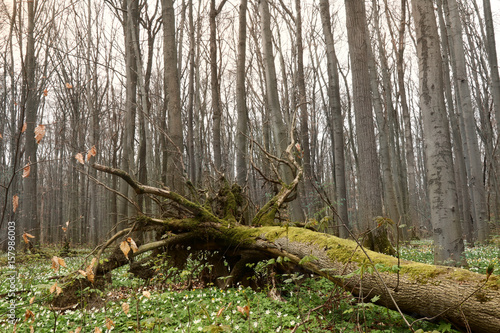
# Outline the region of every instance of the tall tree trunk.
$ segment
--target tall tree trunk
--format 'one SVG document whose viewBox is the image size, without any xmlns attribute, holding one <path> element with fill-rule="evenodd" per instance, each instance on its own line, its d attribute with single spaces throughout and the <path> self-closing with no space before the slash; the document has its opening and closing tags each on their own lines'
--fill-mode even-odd
<svg viewBox="0 0 500 333">
<path fill-rule="evenodd" d="M 370 249 L 386 253 L 393 253 L 393 249 L 387 238 L 386 228 L 376 228 L 377 224 L 373 219 L 383 215 L 382 208 L 379 160 L 378 159 L 373 119 L 368 58 L 366 12 L 364 0 L 345 0 L 348 40 L 352 73 L 353 96 L 357 139 L 359 154 L 358 158 L 359 162 L 359 224 L 361 232 L 368 232 L 366 239 L 366 244 Z"/>
<path fill-rule="evenodd" d="M 125 38 L 126 76 L 126 94 L 125 119 L 123 133 L 123 143 L 121 163 L 123 169 L 132 174 L 135 168 L 134 164 L 135 124 L 137 105 L 137 82 L 138 78 L 137 74 L 138 68 L 135 52 L 133 33 L 138 34 L 138 22 L 139 18 L 138 5 L 138 1 L 124 0 L 123 5 L 124 9 L 123 20 L 123 26 Z M 121 198 L 119 200 L 119 210 L 120 218 L 127 219 L 132 214 L 132 210 L 129 211 L 129 203 Z M 125 183 L 120 182 L 120 193 L 128 197 L 133 195 Z"/>
<path fill-rule="evenodd" d="M 461 264 L 464 247 L 460 222 L 457 210 L 457 195 L 453 173 L 453 164 L 449 128 L 443 93 L 443 79 L 442 62 L 439 38 L 432 0 L 412 0 L 413 15 L 416 29 L 417 41 L 417 52 L 419 60 L 419 71 L 420 103 L 423 118 L 424 148 L 426 156 L 426 174 L 430 204 L 434 241 L 434 259 L 436 263 Z"/>
<path fill-rule="evenodd" d="M 349 227 L 346 181 L 344 149 L 344 139 L 342 111 L 340 97 L 340 88 L 338 72 L 338 63 L 334 46 L 334 40 L 332 30 L 329 6 L 329 0 L 320 0 L 320 11 L 323 29 L 323 33 L 325 37 L 327 50 L 328 89 L 329 109 L 327 112 L 328 118 L 328 126 L 333 142 L 334 167 L 336 200 L 336 206 L 341 222 Z M 341 226 L 339 230 L 340 237 L 345 238 L 349 237 L 348 231 L 345 227 Z"/>
<path fill-rule="evenodd" d="M 487 39 L 485 43 L 487 49 L 488 59 L 490 67 L 491 85 L 491 91 L 493 98 L 494 104 L 495 116 L 497 123 L 497 130 L 500 131 L 498 128 L 500 123 L 500 79 L 497 52 L 496 45 L 493 19 L 492 14 L 491 4 L 490 0 L 483 0 L 484 15 L 485 19 L 486 35 Z"/>
<path fill-rule="evenodd" d="M 272 45 L 272 38 L 270 20 L 269 6 L 267 0 L 259 0 L 259 7 L 261 16 L 262 44 L 264 56 L 265 69 L 267 102 L 270 109 L 272 129 L 274 140 L 277 150 L 277 156 L 284 154 L 289 142 L 289 129 L 283 120 L 283 116 L 281 112 L 277 86 L 277 82 Z M 304 215 L 297 200 L 291 201 L 291 216 L 293 221 L 304 221 Z M 281 173 L 285 182 L 289 184 L 293 181 L 294 177 L 291 169 L 282 163 L 281 168 Z"/>
<path fill-rule="evenodd" d="M 300 147 L 303 154 L 304 183 L 305 200 L 304 204 L 306 205 L 309 215 L 316 213 L 316 208 L 312 205 L 314 201 L 313 194 L 313 188 L 311 183 L 313 180 L 313 171 L 311 163 L 311 156 L 309 130 L 309 121 L 308 104 L 305 80 L 304 67 L 304 54 L 302 34 L 302 19 L 301 0 L 295 0 L 296 15 L 295 19 L 296 37 L 297 67 L 297 72 L 296 81 L 298 88 L 298 104 L 296 107 L 300 109 Z"/>
<path fill-rule="evenodd" d="M 463 133 L 460 129 L 459 116 L 454 110 L 455 100 L 454 102 L 451 81 L 451 74 L 449 54 L 446 51 L 443 55 L 443 80 L 446 104 L 450 120 L 452 138 L 454 143 L 453 148 L 455 159 L 454 167 L 457 192 L 457 198 L 459 203 L 458 212 L 462 219 L 462 229 L 465 235 L 467 242 L 472 245 L 474 244 L 473 221 L 471 206 L 471 201 L 467 184 L 467 180 L 466 161 L 464 155 L 465 146 L 462 139 Z M 438 14 L 439 26 L 441 34 L 441 46 L 443 50 L 450 50 L 449 41 L 443 12 L 442 0 L 437 0 L 438 9 Z"/>
<path fill-rule="evenodd" d="M 23 100 L 22 105 L 24 109 L 26 127 L 25 136 L 25 150 L 23 166 L 29 164 L 30 166 L 30 175 L 23 180 L 23 193 L 20 199 L 22 204 L 22 220 L 21 227 L 33 234 L 38 241 L 41 230 L 36 226 L 39 222 L 38 215 L 38 200 L 37 185 L 38 181 L 37 148 L 37 144 L 34 138 L 34 130 L 37 125 L 38 94 L 35 80 L 36 70 L 35 39 L 34 31 L 35 27 L 35 1 L 31 1 L 27 3 L 28 8 L 27 17 L 28 24 L 26 34 L 26 51 L 23 69 Z"/>
<path fill-rule="evenodd" d="M 413 145 L 413 140 L 411 118 L 406 94 L 404 72 L 404 60 L 405 38 L 405 29 L 407 24 L 406 20 L 407 0 L 401 0 L 401 14 L 400 25 L 398 35 L 397 66 L 397 76 L 403 121 L 405 142 L 405 156 L 407 172 L 409 199 L 409 223 L 412 228 L 413 226 L 414 233 L 418 233 L 417 229 L 422 225 L 418 214 L 419 201 L 418 200 L 418 191 L 416 183 L 416 174 L 415 155 Z"/>
<path fill-rule="evenodd" d="M 454 79 L 458 101 L 461 105 L 460 109 L 464 125 L 465 142 L 467 150 L 466 159 L 468 163 L 468 186 L 470 190 L 472 202 L 473 212 L 474 231 L 478 241 L 482 243 L 487 241 L 489 236 L 489 231 L 485 192 L 482 172 L 481 155 L 479 148 L 476 130 L 476 122 L 472 105 L 471 95 L 466 65 L 465 52 L 462 36 L 462 26 L 458 10 L 458 4 L 456 0 L 447 0 L 448 6 L 448 13 L 447 18 L 450 29 L 452 52 Z"/>
<path fill-rule="evenodd" d="M 239 10 L 239 25 L 238 48 L 236 91 L 237 113 L 238 114 L 236 140 L 237 145 L 236 150 L 236 173 L 237 183 L 242 187 L 246 186 L 247 176 L 247 159 L 248 149 L 247 145 L 248 127 L 249 120 L 246 99 L 245 74 L 246 50 L 246 38 L 247 34 L 246 29 L 247 22 L 246 18 L 247 8 L 247 0 L 241 0 Z"/>
<path fill-rule="evenodd" d="M 187 147 L 189 178 L 193 184 L 197 184 L 196 162 L 195 149 L 194 107 L 195 97 L 195 73 L 196 69 L 195 58 L 195 30 L 193 14 L 193 3 L 191 0 L 188 5 L 189 38 L 189 45 L 190 49 L 189 54 L 189 70 L 188 93 L 188 105 L 187 103 L 188 121 Z"/>
<path fill-rule="evenodd" d="M 177 192 L 184 193 L 183 170 L 184 172 L 183 159 L 183 137 L 181 113 L 180 88 L 179 76 L 177 64 L 177 46 L 175 38 L 175 15 L 173 5 L 173 0 L 162 0 L 162 10 L 164 42 L 163 48 L 164 64 L 164 75 L 168 116 L 167 160 L 166 180 L 166 184 Z"/>
<path fill-rule="evenodd" d="M 212 120 L 213 120 L 212 128 L 214 163 L 216 170 L 221 172 L 223 171 L 222 158 L 221 133 L 221 128 L 222 112 L 220 98 L 220 86 L 218 72 L 217 51 L 217 39 L 216 18 L 222 6 L 224 5 L 225 1 L 222 1 L 220 8 L 216 8 L 215 0 L 211 0 L 210 5 L 210 59 L 211 81 Z"/>
</svg>

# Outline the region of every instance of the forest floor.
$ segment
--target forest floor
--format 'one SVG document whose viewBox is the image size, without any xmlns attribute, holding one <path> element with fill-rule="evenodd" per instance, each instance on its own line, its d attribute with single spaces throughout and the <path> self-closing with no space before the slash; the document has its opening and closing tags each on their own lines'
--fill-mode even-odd
<svg viewBox="0 0 500 333">
<path fill-rule="evenodd" d="M 203 266 L 198 258 L 190 257 L 185 268 L 181 270 L 169 267 L 160 260 L 155 268 L 157 273 L 149 282 L 138 278 L 128 272 L 128 265 L 114 270 L 105 290 L 94 290 L 87 288 L 80 291 L 82 295 L 96 292 L 102 301 L 80 308 L 54 309 L 49 302 L 59 290 L 54 276 L 61 276 L 85 267 L 90 260 L 88 250 L 77 249 L 69 256 L 62 257 L 64 264 L 56 271 L 51 257 L 58 256 L 59 247 L 43 248 L 44 255 L 17 254 L 15 268 L 16 276 L 16 315 L 20 320 L 14 329 L 8 319 L 11 286 L 9 278 L 13 272 L 7 268 L 7 254 L 0 254 L 0 332 L 207 332 L 407 332 L 411 331 L 399 313 L 373 304 L 375 299 L 360 301 L 325 279 L 297 272 L 281 275 L 272 274 L 270 268 L 278 263 L 274 260 L 258 263 L 256 278 L 264 286 L 258 290 L 242 287 L 223 289 L 202 282 L 201 277 L 208 267 Z M 500 249 L 497 243 L 486 246 L 467 247 L 466 255 L 470 271 L 484 273 L 489 264 L 495 264 L 494 274 L 500 275 Z M 432 264 L 432 241 L 411 241 L 400 248 L 401 258 Z M 412 327 L 416 332 L 455 332 L 449 323 L 418 321 Z M 407 320 L 410 324 L 417 319 L 407 316 Z"/>
</svg>

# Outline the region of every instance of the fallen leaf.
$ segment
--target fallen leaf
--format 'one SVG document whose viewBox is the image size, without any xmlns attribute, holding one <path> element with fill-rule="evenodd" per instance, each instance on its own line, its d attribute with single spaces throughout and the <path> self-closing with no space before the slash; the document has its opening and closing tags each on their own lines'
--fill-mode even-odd
<svg viewBox="0 0 500 333">
<path fill-rule="evenodd" d="M 53 291 L 56 291 L 57 286 L 57 282 L 56 282 L 50 287 L 49 291 L 51 294 L 55 292 Z"/>
<path fill-rule="evenodd" d="M 247 305 L 244 307 L 237 306 L 237 311 L 239 312 L 246 317 L 250 316 L 249 315 L 249 306 Z"/>
<path fill-rule="evenodd" d="M 26 321 L 30 318 L 35 318 L 35 317 L 34 313 L 30 310 L 27 309 L 25 313 L 25 321 Z"/>
<path fill-rule="evenodd" d="M 80 333 L 82 329 L 83 328 L 79 327 L 75 329 L 75 333 Z"/>
<path fill-rule="evenodd" d="M 129 309 L 129 304 L 127 303 L 122 303 L 122 309 L 126 315 L 127 313 L 128 315 Z"/>
<path fill-rule="evenodd" d="M 12 199 L 13 207 L 13 212 L 15 213 L 18 207 L 19 203 L 19 197 L 16 195 L 14 195 Z"/>
<path fill-rule="evenodd" d="M 144 296 L 149 299 L 151 295 L 149 291 L 145 290 L 144 292 L 143 290 L 143 296 Z"/>
<path fill-rule="evenodd" d="M 34 296 L 29 300 L 29 304 L 33 304 L 34 300 L 35 300 L 35 296 Z"/>
<path fill-rule="evenodd" d="M 114 327 L 114 323 L 111 319 L 107 318 L 106 319 L 106 328 L 109 330 L 111 330 L 112 327 Z"/>
<path fill-rule="evenodd" d="M 56 289 L 56 296 L 60 296 L 58 295 L 61 294 L 63 290 L 62 289 L 61 287 L 57 286 Z"/>
<path fill-rule="evenodd" d="M 82 154 L 81 153 L 77 153 L 75 156 L 75 159 L 83 165 L 84 163 L 84 159 Z"/>
<path fill-rule="evenodd" d="M 94 333 L 102 333 L 101 329 L 99 327 L 95 327 Z"/>
<path fill-rule="evenodd" d="M 82 270 L 78 270 L 79 273 L 84 276 L 87 276 L 87 273 L 86 272 Z"/>
<path fill-rule="evenodd" d="M 122 241 L 120 245 L 120 248 L 123 253 L 127 259 L 129 259 L 128 256 L 129 251 L 130 253 L 130 247 L 127 241 Z"/>
<path fill-rule="evenodd" d="M 220 317 L 220 316 L 225 309 L 225 307 L 221 307 L 223 308 L 219 309 L 216 316 L 219 317 Z"/>
<path fill-rule="evenodd" d="M 40 143 L 42 139 L 45 135 L 46 131 L 45 129 L 45 125 L 40 124 L 40 125 L 36 127 L 34 131 L 35 135 L 35 139 L 38 145 Z"/>
</svg>

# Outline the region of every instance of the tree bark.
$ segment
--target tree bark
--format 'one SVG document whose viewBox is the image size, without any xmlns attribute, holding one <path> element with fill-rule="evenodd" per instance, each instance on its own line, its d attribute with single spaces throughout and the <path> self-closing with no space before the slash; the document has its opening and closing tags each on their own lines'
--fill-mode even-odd
<svg viewBox="0 0 500 333">
<path fill-rule="evenodd" d="M 245 72 L 246 52 L 246 39 L 247 33 L 246 28 L 247 22 L 246 18 L 247 12 L 247 0 L 241 0 L 239 9 L 239 24 L 238 47 L 237 72 L 236 83 L 236 92 L 237 112 L 238 118 L 237 122 L 236 145 L 236 173 L 237 183 L 242 187 L 246 186 L 247 178 L 247 156 L 248 152 L 247 141 L 249 117 L 246 102 Z"/>
<path fill-rule="evenodd" d="M 381 182 L 379 162 L 377 151 L 372 108 L 372 97 L 368 64 L 368 55 L 366 13 L 364 0 L 345 0 L 347 23 L 347 31 L 352 73 L 353 96 L 357 139 L 359 150 L 359 205 L 358 224 L 361 232 L 368 232 L 367 242 L 368 248 L 386 253 L 393 253 L 393 249 L 387 238 L 386 228 L 376 228 L 375 218 L 383 215 Z"/>
<path fill-rule="evenodd" d="M 167 167 L 165 176 L 167 185 L 182 195 L 184 191 L 183 177 L 184 173 L 183 156 L 183 130 L 181 115 L 180 85 L 177 61 L 177 46 L 175 38 L 175 15 L 173 5 L 173 0 L 162 0 L 162 10 L 164 42 L 163 48 L 164 64 L 164 75 L 166 95 L 166 100 L 168 115 L 168 133 L 162 133 L 167 136 Z"/>
<path fill-rule="evenodd" d="M 325 37 L 327 50 L 328 92 L 329 103 L 328 118 L 328 126 L 332 138 L 334 150 L 334 166 L 336 201 L 336 206 L 341 222 L 346 225 L 339 228 L 339 234 L 341 238 L 348 238 L 348 231 L 346 228 L 349 224 L 348 213 L 347 208 L 348 208 L 346 184 L 344 145 L 345 139 L 344 140 L 343 121 L 340 94 L 340 88 L 338 72 L 338 64 L 334 44 L 328 0 L 320 0 L 320 11 L 323 29 L 323 33 Z"/>
<path fill-rule="evenodd" d="M 432 0 L 412 0 L 413 15 L 416 28 L 417 42 L 417 51 L 419 59 L 419 71 L 420 105 L 422 109 L 424 144 L 426 158 L 425 163 L 434 240 L 434 259 L 436 263 L 443 263 L 458 264 L 463 260 L 462 255 L 464 247 L 460 222 L 457 209 L 457 197 L 455 181 L 453 174 L 453 163 L 449 128 L 443 93 L 443 80 L 442 61 L 437 27 Z"/>
</svg>

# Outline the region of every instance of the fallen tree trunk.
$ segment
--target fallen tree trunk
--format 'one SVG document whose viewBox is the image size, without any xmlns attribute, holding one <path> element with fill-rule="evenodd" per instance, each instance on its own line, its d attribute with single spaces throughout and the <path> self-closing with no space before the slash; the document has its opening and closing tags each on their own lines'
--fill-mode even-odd
<svg viewBox="0 0 500 333">
<path fill-rule="evenodd" d="M 377 304 L 406 313 L 432 319 L 440 319 L 448 321 L 460 329 L 469 329 L 475 332 L 500 332 L 500 279 L 496 276 L 482 275 L 458 268 L 430 265 L 406 261 L 398 262 L 397 258 L 370 251 L 360 248 L 356 242 L 301 228 L 277 226 L 250 227 L 238 225 L 232 214 L 230 219 L 215 214 L 208 208 L 169 191 L 146 186 L 138 183 L 126 174 L 121 174 L 115 169 L 97 166 L 100 170 L 116 174 L 125 179 L 139 193 L 147 193 L 165 197 L 182 206 L 192 214 L 192 218 L 176 219 L 160 219 L 139 215 L 129 233 L 135 230 L 155 227 L 163 236 L 156 241 L 141 245 L 136 253 L 169 251 L 180 253 L 181 259 L 189 251 L 213 250 L 229 263 L 230 271 L 226 286 L 246 279 L 249 275 L 249 263 L 277 257 L 287 257 L 291 262 L 319 275 L 326 277 L 354 295 L 366 300 L 378 296 Z M 111 258 L 95 268 L 96 277 L 103 276 L 115 268 L 129 263 L 117 246 Z M 220 270 L 219 276 L 227 276 L 228 270 Z M 124 239 L 129 235 L 118 235 Z"/>
</svg>

